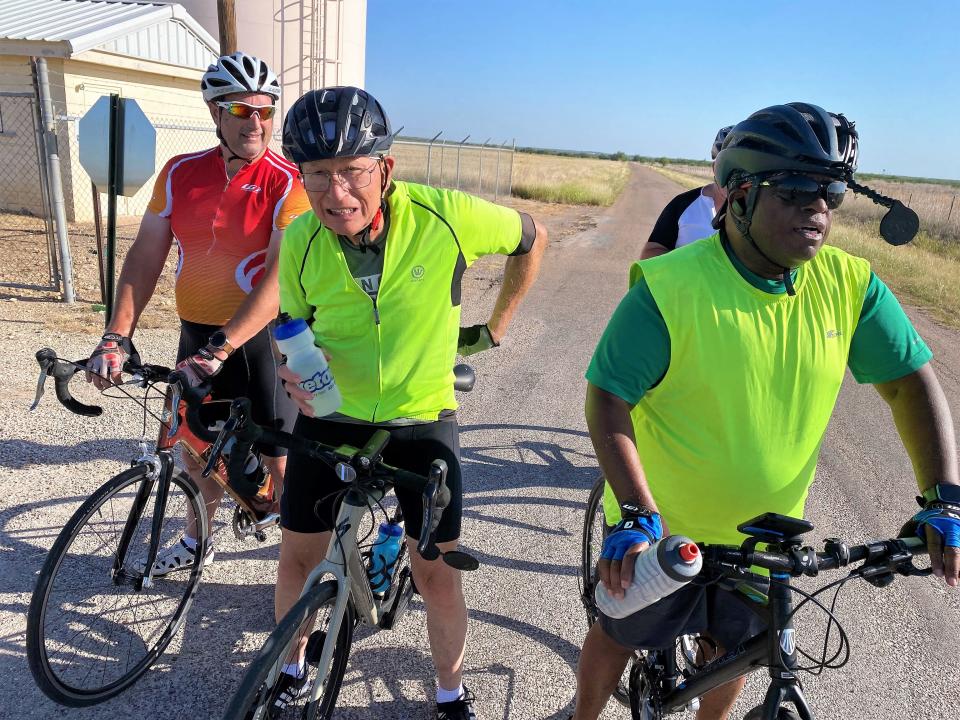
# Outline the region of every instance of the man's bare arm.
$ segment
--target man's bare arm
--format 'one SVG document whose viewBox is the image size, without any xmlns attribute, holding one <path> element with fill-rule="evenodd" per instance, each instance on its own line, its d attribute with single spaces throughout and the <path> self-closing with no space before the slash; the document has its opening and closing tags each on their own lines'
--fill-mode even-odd
<svg viewBox="0 0 960 720">
<path fill-rule="evenodd" d="M 548 244 L 547 230 L 535 220 L 536 237 L 533 246 L 527 254 L 508 257 L 504 270 L 502 284 L 493 312 L 487 324 L 490 334 L 494 341 L 499 343 L 505 334 L 514 314 L 538 275 L 542 259 Z"/>
<path fill-rule="evenodd" d="M 148 211 L 143 217 L 136 239 L 125 257 L 117 285 L 114 310 L 107 327 L 108 331 L 128 337 L 132 336 L 140 316 L 154 292 L 172 243 L 170 220 Z"/>
</svg>

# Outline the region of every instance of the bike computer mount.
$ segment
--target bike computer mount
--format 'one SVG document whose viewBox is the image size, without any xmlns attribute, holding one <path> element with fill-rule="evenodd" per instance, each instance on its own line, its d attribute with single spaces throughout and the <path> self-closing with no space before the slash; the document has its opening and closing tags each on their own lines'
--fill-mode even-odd
<svg viewBox="0 0 960 720">
<path fill-rule="evenodd" d="M 742 533 L 749 536 L 757 542 L 797 545 L 801 542 L 800 536 L 814 529 L 813 524 L 808 521 L 783 515 L 776 513 L 768 512 L 740 524 L 737 529 Z"/>
</svg>

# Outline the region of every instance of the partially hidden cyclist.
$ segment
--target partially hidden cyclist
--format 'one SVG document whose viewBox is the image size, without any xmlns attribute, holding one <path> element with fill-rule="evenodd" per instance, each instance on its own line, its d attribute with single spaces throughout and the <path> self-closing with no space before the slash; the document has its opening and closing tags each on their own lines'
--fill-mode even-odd
<svg viewBox="0 0 960 720">
<path fill-rule="evenodd" d="M 872 383 L 889 406 L 927 507 L 911 521 L 927 539 L 934 572 L 956 587 L 960 568 L 960 493 L 954 427 L 947 402 L 930 363 L 932 355 L 889 289 L 873 274 L 867 262 L 826 244 L 834 214 L 856 169 L 857 134 L 851 121 L 809 103 L 792 103 L 759 110 L 730 131 L 715 162 L 716 182 L 728 193 L 713 236 L 631 267 L 631 288 L 611 318 L 587 370 L 586 418 L 600 465 L 612 490 L 605 503 L 610 532 L 598 563 L 601 582 L 619 598 L 631 581 L 635 556 L 664 533 L 684 534 L 699 541 L 739 545 L 745 538 L 735 530 L 738 523 L 767 511 L 801 517 L 824 435 L 847 367 L 859 383 Z M 754 615 L 723 593 L 693 584 L 620 621 L 601 615 L 586 637 L 577 672 L 576 720 L 597 718 L 620 677 L 633 648 L 667 647 L 681 634 L 704 632 L 723 652 L 761 630 Z M 697 718 L 725 719 L 742 687 L 740 679 L 703 696 Z"/>
<path fill-rule="evenodd" d="M 309 208 L 296 167 L 268 148 L 280 87 L 277 77 L 264 61 L 242 52 L 220 57 L 202 76 L 200 90 L 216 126 L 219 144 L 210 150 L 175 156 L 161 169 L 135 241 L 126 256 L 117 285 L 116 304 L 106 332 L 89 361 L 87 376 L 101 389 L 118 380 L 120 369 L 133 347 L 132 338 L 141 314 L 151 297 L 173 241 L 179 250 L 175 291 L 180 330 L 177 364 L 194 386 L 210 378 L 215 400 L 249 396 L 257 422 L 291 428 L 297 411 L 277 380 L 277 364 L 267 324 L 277 316 L 279 301 L 275 260 L 283 231 L 295 217 Z M 196 553 L 196 534 L 193 517 L 189 517 L 182 541 L 160 551 L 153 570 L 155 577 L 194 565 Z M 185 467 L 202 491 L 210 517 L 215 513 L 224 492 L 214 479 L 201 477 L 200 468 L 184 453 Z M 278 498 L 286 463 L 284 448 L 263 447 L 263 459 L 276 484 Z M 213 560 L 212 543 L 203 561 Z"/>
<path fill-rule="evenodd" d="M 383 460 L 415 472 L 426 473 L 433 458 L 443 458 L 449 466 L 448 484 L 453 497 L 436 532 L 437 545 L 444 551 L 455 548 L 460 537 L 462 497 L 458 432 L 452 370 L 458 350 L 464 355 L 498 346 L 519 304 L 535 280 L 547 242 L 547 231 L 528 215 L 461 192 L 394 180 L 395 159 L 388 154 L 394 135 L 384 109 L 373 96 L 352 86 L 311 90 L 292 105 L 283 124 L 283 151 L 300 169 L 312 209 L 288 227 L 279 255 L 281 310 L 310 323 L 318 345 L 327 353 L 332 373 L 344 399 L 340 411 L 329 417 L 315 418 L 295 375 L 283 365 L 280 374 L 301 412 L 293 433 L 330 444 L 363 445 L 375 426 L 386 428 L 392 436 Z M 415 551 L 422 511 L 420 497 L 396 492 L 404 514 L 414 580 L 425 605 L 431 652 L 438 678 L 437 717 L 447 720 L 474 718 L 473 696 L 461 683 L 468 617 L 459 572 L 439 560 L 427 561 Z M 281 507 L 282 542 L 276 599 L 278 620 L 294 604 L 310 570 L 324 558 L 336 512 L 335 501 L 343 486 L 329 467 L 291 451 Z M 486 324 L 460 329 L 461 283 L 464 271 L 479 257 L 492 254 L 508 255 L 495 307 Z M 297 695 L 305 679 L 302 668 L 289 662 L 281 705 Z"/>
<path fill-rule="evenodd" d="M 713 219 L 723 209 L 726 198 L 726 190 L 714 181 L 704 186 L 686 191 L 673 198 L 660 214 L 646 243 L 641 250 L 640 258 L 645 259 L 657 256 L 700 239 L 711 236 L 715 231 L 712 225 Z M 719 130 L 711 147 L 711 158 L 715 161 L 723 142 L 732 127 L 727 125 Z"/>
</svg>

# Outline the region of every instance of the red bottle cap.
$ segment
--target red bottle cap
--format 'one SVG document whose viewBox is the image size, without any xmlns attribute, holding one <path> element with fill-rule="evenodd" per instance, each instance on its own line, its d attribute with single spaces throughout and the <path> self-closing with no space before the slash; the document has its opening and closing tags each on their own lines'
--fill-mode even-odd
<svg viewBox="0 0 960 720">
<path fill-rule="evenodd" d="M 679 554 L 682 560 L 687 563 L 692 563 L 699 557 L 700 553 L 698 546 L 693 543 L 689 543 L 679 546 Z"/>
</svg>

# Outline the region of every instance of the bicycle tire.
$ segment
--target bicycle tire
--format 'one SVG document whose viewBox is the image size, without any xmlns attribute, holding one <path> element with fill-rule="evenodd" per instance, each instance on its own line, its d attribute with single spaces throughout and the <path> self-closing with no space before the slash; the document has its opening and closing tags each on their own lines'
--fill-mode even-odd
<svg viewBox="0 0 960 720">
<path fill-rule="evenodd" d="M 155 486 L 135 517 L 133 501 L 144 482 L 159 483 L 149 479 L 149 469 L 141 463 L 113 477 L 92 494 L 72 516 L 55 541 L 38 576 L 28 612 L 26 646 L 29 665 L 38 687 L 51 699 L 65 706 L 80 707 L 100 703 L 121 693 L 147 671 L 167 647 L 184 622 L 201 577 L 203 563 L 196 563 L 190 571 L 154 579 L 152 587 L 136 589 L 136 578 L 141 578 L 150 540 L 156 490 Z M 158 551 L 180 540 L 185 522 L 186 505 L 191 505 L 199 522 L 198 542 L 206 543 L 207 519 L 200 491 L 186 473 L 173 469 Z M 128 517 L 133 521 L 134 530 L 117 583 L 110 575 L 118 549 L 110 544 L 118 541 Z M 110 656 L 125 649 L 137 655 L 125 660 Z"/>
<path fill-rule="evenodd" d="M 596 564 L 602 550 L 602 544 L 609 530 L 606 524 L 603 508 L 603 500 L 605 480 L 601 474 L 594 483 L 589 496 L 584 517 L 581 550 L 580 584 L 582 599 L 589 629 L 596 622 L 599 612 L 594 600 L 594 589 L 599 581 L 596 571 Z M 630 707 L 629 680 L 630 665 L 629 663 L 612 694 L 624 706 Z"/>
<path fill-rule="evenodd" d="M 314 630 L 318 615 L 326 606 L 332 612 L 337 597 L 337 581 L 329 580 L 314 586 L 303 595 L 281 620 L 267 639 L 260 653 L 247 670 L 224 715 L 225 720 L 278 720 L 282 719 L 325 720 L 332 715 L 343 679 L 352 643 L 355 620 L 352 604 L 348 601 L 340 626 L 324 687 L 318 695 L 318 700 L 311 702 L 319 655 L 322 648 L 321 641 L 310 639 L 315 632 L 322 631 L 325 640 L 329 617 L 320 620 L 320 627 Z M 278 712 L 272 707 L 277 694 L 274 687 L 265 687 L 270 676 L 278 677 L 280 667 L 287 661 L 291 644 L 296 641 L 307 641 L 307 685 L 298 698 Z"/>
</svg>

